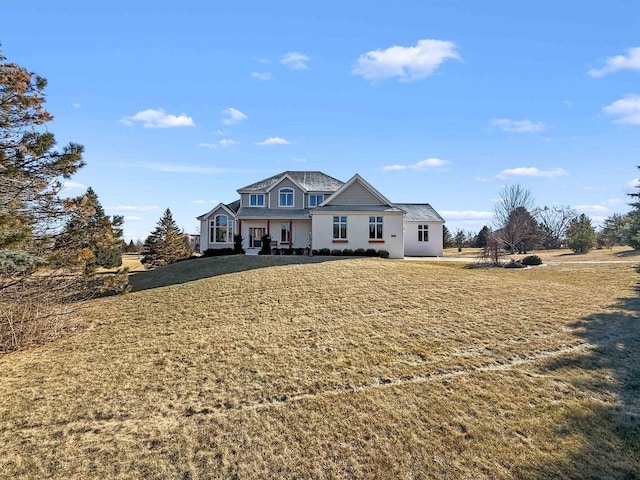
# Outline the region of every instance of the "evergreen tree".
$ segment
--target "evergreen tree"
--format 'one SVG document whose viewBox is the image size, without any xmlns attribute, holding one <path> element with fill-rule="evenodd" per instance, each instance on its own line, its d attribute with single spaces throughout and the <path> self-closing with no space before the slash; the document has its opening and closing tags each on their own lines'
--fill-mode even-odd
<svg viewBox="0 0 640 480">
<path fill-rule="evenodd" d="M 488 238 L 491 232 L 491 231 L 488 226 L 485 225 L 479 232 L 476 237 L 475 242 L 475 247 L 482 248 L 486 247 Z"/>
<path fill-rule="evenodd" d="M 56 238 L 56 250 L 58 254 L 58 260 L 62 260 L 62 264 L 69 266 L 78 264 L 86 275 L 92 275 L 97 267 L 114 268 L 122 265 L 122 232 L 123 217 L 119 216 L 110 217 L 106 215 L 93 189 L 89 187 L 85 194 L 67 202 L 71 215 L 65 226 L 63 232 Z"/>
<path fill-rule="evenodd" d="M 576 253 L 587 253 L 596 246 L 596 235 L 590 219 L 585 214 L 581 214 L 578 218 L 574 219 L 569 226 L 567 234 L 568 238 L 568 246 Z"/>
<path fill-rule="evenodd" d="M 179 228 L 175 222 L 169 208 L 168 207 L 158 222 L 156 228 L 147 238 L 144 244 L 142 263 L 155 267 L 170 264 L 180 260 L 188 258 L 191 254 L 191 250 L 188 239 Z"/>
<path fill-rule="evenodd" d="M 601 230 L 598 232 L 597 236 L 598 246 L 609 248 L 615 246 L 630 244 L 633 240 L 630 235 L 631 215 L 629 214 L 624 215 L 616 213 L 604 220 Z"/>
<path fill-rule="evenodd" d="M 632 211 L 628 215 L 628 220 L 627 242 L 636 250 L 640 249 L 640 182 L 635 186 L 638 191 L 627 194 L 634 200 L 629 204 L 632 208 Z M 640 169 L 640 165 L 636 168 Z"/>
<path fill-rule="evenodd" d="M 136 253 L 137 251 L 136 246 L 134 243 L 133 239 L 131 239 L 125 250 L 127 254 L 128 253 Z"/>
<path fill-rule="evenodd" d="M 453 247 L 454 243 L 453 244 L 453 239 L 450 232 L 447 227 L 443 224 L 443 248 L 449 248 Z"/>
</svg>

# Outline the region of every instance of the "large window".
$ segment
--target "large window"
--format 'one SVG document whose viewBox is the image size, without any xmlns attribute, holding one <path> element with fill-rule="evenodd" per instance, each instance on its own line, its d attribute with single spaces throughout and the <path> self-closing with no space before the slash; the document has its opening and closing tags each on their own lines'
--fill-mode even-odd
<svg viewBox="0 0 640 480">
<path fill-rule="evenodd" d="M 375 239 L 379 240 L 383 239 L 383 217 L 369 216 L 369 239 Z"/>
<path fill-rule="evenodd" d="M 429 236 L 428 225 L 418 225 L 418 241 L 421 242 L 428 242 L 429 240 Z"/>
<path fill-rule="evenodd" d="M 308 200 L 308 204 L 310 208 L 316 207 L 317 206 L 321 203 L 322 203 L 324 199 L 324 195 L 322 194 L 310 194 Z"/>
<path fill-rule="evenodd" d="M 291 234 L 290 223 L 288 222 L 282 222 L 281 225 L 281 233 L 280 242 L 283 243 L 289 243 L 291 240 Z"/>
<path fill-rule="evenodd" d="M 333 216 L 333 239 L 347 239 L 347 216 Z"/>
<path fill-rule="evenodd" d="M 294 207 L 294 193 L 293 189 L 289 188 L 282 188 L 279 192 L 279 207 Z"/>
<path fill-rule="evenodd" d="M 231 243 L 233 240 L 233 220 L 226 215 L 222 214 L 220 215 L 216 215 L 214 220 L 210 222 L 210 243 Z"/>
<path fill-rule="evenodd" d="M 264 194 L 250 194 L 250 206 L 264 207 Z"/>
</svg>

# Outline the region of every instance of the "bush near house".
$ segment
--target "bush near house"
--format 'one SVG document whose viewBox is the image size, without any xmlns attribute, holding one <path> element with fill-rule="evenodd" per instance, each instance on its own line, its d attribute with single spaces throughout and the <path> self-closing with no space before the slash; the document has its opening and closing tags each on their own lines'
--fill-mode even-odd
<svg viewBox="0 0 640 480">
<path fill-rule="evenodd" d="M 203 252 L 201 257 L 213 257 L 231 255 L 237 254 L 237 253 L 234 248 L 221 248 L 219 249 L 208 249 Z"/>
</svg>

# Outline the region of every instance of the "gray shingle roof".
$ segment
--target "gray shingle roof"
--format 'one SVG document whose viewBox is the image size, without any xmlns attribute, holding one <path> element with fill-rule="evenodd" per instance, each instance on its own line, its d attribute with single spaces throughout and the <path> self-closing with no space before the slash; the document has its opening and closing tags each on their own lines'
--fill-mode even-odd
<svg viewBox="0 0 640 480">
<path fill-rule="evenodd" d="M 309 209 L 270 209 L 258 207 L 242 207 L 237 213 L 237 218 L 242 219 L 252 218 L 269 219 L 310 219 L 309 213 Z"/>
<path fill-rule="evenodd" d="M 238 192 L 245 191 L 265 191 L 283 178 L 286 174 L 299 184 L 309 191 L 328 192 L 333 192 L 339 189 L 345 183 L 319 171 L 286 171 L 244 187 L 238 190 Z"/>
<path fill-rule="evenodd" d="M 404 204 L 396 203 L 395 206 L 405 211 L 406 212 L 405 219 L 407 221 L 445 221 L 429 204 Z"/>
<path fill-rule="evenodd" d="M 228 208 L 235 213 L 237 213 L 240 207 L 240 200 L 237 200 L 231 203 L 227 204 L 226 203 L 227 208 Z"/>
</svg>

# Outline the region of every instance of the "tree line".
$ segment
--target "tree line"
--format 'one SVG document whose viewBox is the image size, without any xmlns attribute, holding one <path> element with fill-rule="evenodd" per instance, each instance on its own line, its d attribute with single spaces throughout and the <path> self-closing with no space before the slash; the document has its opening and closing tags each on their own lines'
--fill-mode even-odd
<svg viewBox="0 0 640 480">
<path fill-rule="evenodd" d="M 640 250 L 640 191 L 628 194 L 633 200 L 629 205 L 633 208 L 626 214 L 614 214 L 604 220 L 601 228 L 596 232 L 590 218 L 567 206 L 550 206 L 536 207 L 531 192 L 517 184 L 503 188 L 495 207 L 493 228 L 486 225 L 477 233 L 458 229 L 452 235 L 445 226 L 443 232 L 443 240 L 445 248 L 457 247 L 460 251 L 463 247 L 473 247 L 494 250 L 494 255 L 505 253 L 526 253 L 530 250 L 568 248 L 577 253 L 586 253 L 595 248 L 611 248 L 615 246 L 627 245 Z"/>
</svg>

